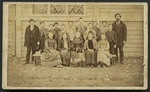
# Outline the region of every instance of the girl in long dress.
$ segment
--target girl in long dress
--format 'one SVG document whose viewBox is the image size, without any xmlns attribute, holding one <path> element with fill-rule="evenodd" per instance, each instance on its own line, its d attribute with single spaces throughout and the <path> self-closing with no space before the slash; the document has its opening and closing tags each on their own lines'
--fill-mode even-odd
<svg viewBox="0 0 150 92">
<path fill-rule="evenodd" d="M 62 65 L 69 66 L 70 64 L 70 44 L 69 35 L 68 37 L 67 33 L 63 33 L 62 38 L 58 44 L 59 44 L 58 50 L 60 51 L 61 61 L 62 59 Z"/>
<path fill-rule="evenodd" d="M 96 59 L 95 61 L 96 57 L 97 47 L 97 42 L 95 38 L 94 40 L 94 35 L 92 31 L 89 31 L 88 35 L 88 39 L 86 40 L 84 44 L 84 48 L 86 53 L 86 66 L 87 68 L 91 67 L 92 68 L 96 66 L 97 64 Z"/>
<path fill-rule="evenodd" d="M 44 59 L 43 64 L 45 64 L 51 66 L 55 66 L 62 67 L 61 64 L 61 59 L 58 51 L 56 51 L 57 47 L 57 43 L 56 42 L 53 38 L 53 32 L 49 31 L 48 36 L 48 37 L 45 42 L 45 47 L 44 51 L 43 56 L 45 60 Z"/>
<path fill-rule="evenodd" d="M 72 64 L 76 65 L 75 64 L 77 65 L 75 66 L 84 67 L 85 65 L 85 59 L 84 46 L 83 48 L 84 42 L 81 36 L 80 32 L 76 32 L 75 37 L 73 41 L 73 45 L 71 53 L 71 58 Z"/>
<path fill-rule="evenodd" d="M 105 34 L 101 35 L 102 40 L 98 42 L 98 53 L 97 60 L 98 66 L 99 68 L 101 64 L 102 67 L 106 67 L 110 66 L 110 58 L 112 57 L 110 53 L 109 52 L 109 44 L 107 40 L 105 35 L 103 35 Z"/>
</svg>

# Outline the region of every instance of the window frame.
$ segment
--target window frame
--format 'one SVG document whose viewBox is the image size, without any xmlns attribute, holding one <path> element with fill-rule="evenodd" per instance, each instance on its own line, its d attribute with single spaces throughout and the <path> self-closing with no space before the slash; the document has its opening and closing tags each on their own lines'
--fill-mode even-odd
<svg viewBox="0 0 150 92">
<path fill-rule="evenodd" d="M 30 15 L 35 16 L 85 16 L 86 14 L 86 5 L 84 4 L 77 3 L 73 4 L 67 3 L 68 4 L 61 3 L 57 4 L 59 3 L 54 3 L 50 4 L 46 4 L 48 8 L 47 10 L 47 14 L 34 14 L 33 12 L 34 12 L 33 8 L 34 10 L 34 5 L 36 4 L 32 4 L 32 10 L 32 14 Z M 84 7 L 84 14 L 69 14 L 68 11 L 69 5 L 83 5 Z M 50 13 L 50 9 L 51 5 L 65 5 L 66 8 L 65 13 L 67 14 L 52 14 Z M 43 5 L 45 5 L 44 3 Z M 42 5 L 42 4 L 41 3 L 41 5 Z"/>
</svg>

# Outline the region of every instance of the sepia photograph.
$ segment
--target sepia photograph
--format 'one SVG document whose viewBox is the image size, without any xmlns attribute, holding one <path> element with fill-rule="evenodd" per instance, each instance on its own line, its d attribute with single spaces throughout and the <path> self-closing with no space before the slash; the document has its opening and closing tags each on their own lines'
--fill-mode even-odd
<svg viewBox="0 0 150 92">
<path fill-rule="evenodd" d="M 146 2 L 136 3 L 137 2 L 132 3 L 122 2 L 123 3 L 111 2 L 107 3 L 97 2 L 3 2 L 3 41 L 2 45 L 3 45 L 2 53 L 3 57 L 2 66 L 2 85 L 3 89 L 65 89 L 93 89 L 100 90 L 98 89 L 117 90 L 146 90 L 148 83 L 148 7 Z"/>
</svg>

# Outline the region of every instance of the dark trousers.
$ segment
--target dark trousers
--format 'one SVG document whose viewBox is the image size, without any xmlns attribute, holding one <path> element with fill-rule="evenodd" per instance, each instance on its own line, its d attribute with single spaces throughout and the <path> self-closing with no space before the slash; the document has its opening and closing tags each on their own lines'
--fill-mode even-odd
<svg viewBox="0 0 150 92">
<path fill-rule="evenodd" d="M 86 65 L 92 65 L 96 66 L 96 59 L 95 61 L 96 56 L 96 52 L 94 51 L 86 51 Z"/>
<path fill-rule="evenodd" d="M 115 54 L 114 51 L 115 53 L 114 49 L 115 51 L 114 46 L 115 45 L 114 42 L 109 42 L 109 50 L 110 54 L 113 54 L 111 55 Z M 114 59 L 112 57 L 110 60 L 111 65 L 114 65 Z"/>
<path fill-rule="evenodd" d="M 119 50 L 120 60 L 121 64 L 124 60 L 124 57 L 123 46 L 117 46 L 115 49 L 116 61 L 118 61 L 118 48 Z"/>
<path fill-rule="evenodd" d="M 115 46 L 114 42 L 109 42 L 109 50 L 110 54 L 114 54 L 114 44 Z"/>
<path fill-rule="evenodd" d="M 41 39 L 40 44 L 41 53 L 43 53 L 45 46 L 45 39 Z"/>
<path fill-rule="evenodd" d="M 30 58 L 30 54 L 32 50 L 32 55 L 34 54 L 35 54 L 35 49 L 33 45 L 31 44 L 29 44 L 29 46 L 27 48 L 26 61 L 26 63 L 29 63 Z M 32 57 L 32 60 L 34 60 L 33 56 Z"/>
</svg>

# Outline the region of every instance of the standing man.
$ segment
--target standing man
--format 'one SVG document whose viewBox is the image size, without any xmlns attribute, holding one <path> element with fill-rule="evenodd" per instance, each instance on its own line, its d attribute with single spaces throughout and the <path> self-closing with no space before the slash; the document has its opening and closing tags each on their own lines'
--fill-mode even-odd
<svg viewBox="0 0 150 92">
<path fill-rule="evenodd" d="M 83 36 L 85 31 L 87 30 L 87 27 L 83 24 L 84 22 L 82 17 L 80 17 L 78 21 L 79 24 L 78 25 L 76 28 L 76 32 L 80 32 L 82 39 L 85 38 Z"/>
<path fill-rule="evenodd" d="M 26 62 L 25 64 L 29 64 L 30 56 L 30 54 L 32 51 L 32 55 L 35 54 L 36 48 L 36 46 L 40 44 L 39 40 L 40 42 L 40 33 L 39 29 L 35 24 L 35 23 L 34 19 L 30 19 L 29 21 L 29 25 L 26 29 L 25 34 L 25 41 L 24 46 L 27 47 Z M 33 61 L 33 56 L 32 58 Z"/>
<path fill-rule="evenodd" d="M 101 41 L 101 31 L 99 27 L 98 26 L 97 27 L 98 23 L 97 21 L 94 21 L 93 26 L 94 31 L 95 29 L 96 35 L 96 37 L 97 43 L 100 39 Z"/>
<path fill-rule="evenodd" d="M 122 21 L 121 20 L 121 16 L 118 12 L 117 14 L 115 14 L 116 21 L 112 24 L 113 26 L 113 31 L 115 31 L 117 36 L 117 43 L 115 51 L 115 53 L 117 57 L 116 56 L 116 61 L 118 61 L 118 50 L 119 48 L 120 61 L 123 65 L 124 63 L 124 56 L 123 47 L 125 43 L 127 40 L 127 29 L 126 24 Z"/>
</svg>

